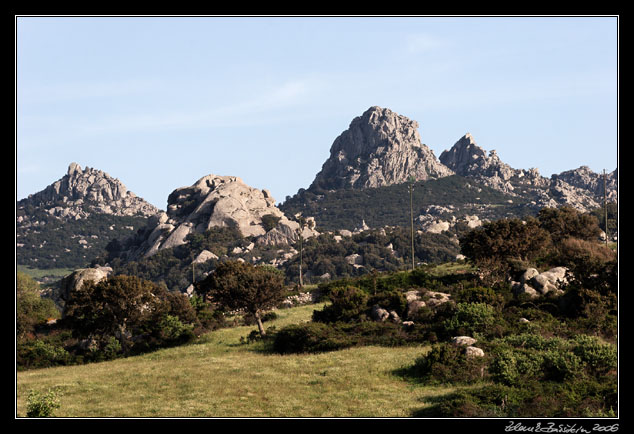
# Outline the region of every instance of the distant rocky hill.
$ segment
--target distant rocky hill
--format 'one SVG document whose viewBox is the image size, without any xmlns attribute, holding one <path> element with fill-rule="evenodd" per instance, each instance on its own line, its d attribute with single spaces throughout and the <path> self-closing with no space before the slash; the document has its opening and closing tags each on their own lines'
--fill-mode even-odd
<svg viewBox="0 0 634 434">
<path fill-rule="evenodd" d="M 90 168 L 82 169 L 77 163 L 70 163 L 66 175 L 43 190 L 17 202 L 16 207 L 16 255 L 18 264 L 39 268 L 71 268 L 84 266 L 101 253 L 105 247 L 111 240 L 128 236 L 139 228 L 144 226 L 148 217 L 156 214 L 160 210 L 128 190 L 122 182 L 102 171 Z"/>
<path fill-rule="evenodd" d="M 212 228 L 219 227 L 233 227 L 238 229 L 243 237 L 253 238 L 257 244 L 272 245 L 294 243 L 298 238 L 299 223 L 286 217 L 275 205 L 275 200 L 267 190 L 259 190 L 245 184 L 240 178 L 233 176 L 220 176 L 211 174 L 202 178 L 191 186 L 176 189 L 169 195 L 167 212 L 160 212 L 149 219 L 146 227 L 139 231 L 134 240 L 128 240 L 129 247 L 124 254 L 130 260 L 151 256 L 161 250 L 175 247 L 185 244 L 189 234 L 202 234 Z M 303 237 L 308 238 L 318 233 L 309 227 L 315 224 L 309 218 L 309 223 L 303 230 Z"/>
<path fill-rule="evenodd" d="M 322 195 L 341 190 L 360 190 L 401 184 L 411 180 L 424 181 L 456 175 L 474 180 L 476 184 L 492 188 L 520 201 L 527 201 L 527 205 L 536 210 L 546 207 L 571 206 L 585 213 L 602 205 L 604 193 L 602 174 L 595 173 L 585 166 L 546 178 L 540 175 L 538 168 L 516 169 L 503 162 L 494 149 L 488 153 L 477 145 L 472 135 L 467 133 L 437 159 L 429 148 L 420 141 L 417 122 L 385 108 L 373 106 L 352 121 L 349 128 L 336 138 L 331 147 L 330 155 L 308 189 L 300 189 L 299 194 L 292 198 L 295 207 L 305 191 L 318 195 Z M 607 176 L 607 200 L 615 203 L 617 194 L 617 170 Z"/>
<path fill-rule="evenodd" d="M 137 216 L 148 217 L 155 214 L 159 211 L 156 207 L 129 191 L 122 182 L 102 171 L 87 167 L 82 170 L 78 164 L 73 162 L 69 165 L 67 174 L 60 179 L 39 192 L 28 196 L 17 204 L 18 209 L 38 208 L 52 216 L 77 220 L 88 217 L 93 213 L 121 216 Z M 30 217 L 29 212 L 18 218 L 18 223 L 26 222 Z"/>
<path fill-rule="evenodd" d="M 418 131 L 418 123 L 388 109 L 373 106 L 359 117 L 353 119 L 348 129 L 341 134 L 332 144 L 329 157 L 309 188 L 312 191 L 335 190 L 349 188 L 373 188 L 406 182 L 411 177 L 418 181 L 443 177 L 454 173 L 438 161 L 431 150 L 422 143 Z"/>
<path fill-rule="evenodd" d="M 456 174 L 474 179 L 485 185 L 513 196 L 522 197 L 531 200 L 534 206 L 539 208 L 546 207 L 571 206 L 580 211 L 587 212 L 602 206 L 604 195 L 603 175 L 592 172 L 586 165 L 577 169 L 566 171 L 548 178 L 541 176 L 537 168 L 526 169 L 515 169 L 501 161 L 495 150 L 490 151 L 489 155 L 480 147 L 476 143 L 473 137 L 467 133 L 448 150 L 441 153 L 439 158 L 441 163 L 453 170 Z M 606 176 L 607 201 L 616 202 L 617 190 L 617 172 L 616 170 Z"/>
</svg>

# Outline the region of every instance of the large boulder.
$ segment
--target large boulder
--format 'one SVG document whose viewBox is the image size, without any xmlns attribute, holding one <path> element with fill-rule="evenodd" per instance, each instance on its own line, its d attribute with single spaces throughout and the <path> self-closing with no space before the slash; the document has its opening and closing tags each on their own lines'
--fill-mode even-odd
<svg viewBox="0 0 634 434">
<path fill-rule="evenodd" d="M 317 235 L 314 219 L 306 218 L 307 225 L 300 229 L 299 223 L 286 217 L 275 205 L 275 200 L 267 190 L 261 190 L 248 186 L 240 178 L 233 176 L 221 176 L 212 174 L 201 178 L 191 186 L 178 188 L 169 195 L 168 200 L 167 212 L 158 214 L 149 220 L 148 224 L 131 250 L 124 253 L 125 257 L 130 260 L 151 256 L 161 250 L 178 246 L 187 243 L 187 236 L 191 234 L 201 234 L 214 227 L 232 227 L 238 229 L 243 237 L 255 237 L 258 244 L 268 245 L 289 244 L 295 242 L 301 234 L 305 239 Z M 270 228 L 270 220 L 277 222 L 275 227 Z"/>
<path fill-rule="evenodd" d="M 72 298 L 73 294 L 83 286 L 85 282 L 91 281 L 97 283 L 108 277 L 112 270 L 110 267 L 100 267 L 96 268 L 90 268 L 78 269 L 62 279 L 58 290 L 52 292 L 48 295 L 62 310 L 67 302 Z"/>
<path fill-rule="evenodd" d="M 552 292 L 558 295 L 563 293 L 563 288 L 567 283 L 567 279 L 566 275 L 568 271 L 566 267 L 556 267 L 541 273 L 533 268 L 529 268 L 521 275 L 520 282 L 512 282 L 512 287 L 516 295 L 526 294 L 533 298 Z"/>
</svg>

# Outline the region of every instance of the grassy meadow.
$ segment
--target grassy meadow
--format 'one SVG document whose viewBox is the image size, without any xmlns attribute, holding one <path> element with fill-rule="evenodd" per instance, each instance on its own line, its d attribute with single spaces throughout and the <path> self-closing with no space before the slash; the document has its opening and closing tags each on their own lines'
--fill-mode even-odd
<svg viewBox="0 0 634 434">
<path fill-rule="evenodd" d="M 263 351 L 263 342 L 247 343 L 240 339 L 247 336 L 256 326 L 221 329 L 204 335 L 193 344 L 165 349 L 139 356 L 98 363 L 17 372 L 17 417 L 26 417 L 26 398 L 30 390 L 45 392 L 50 389 L 58 390 L 61 405 L 54 415 L 58 417 L 411 417 L 425 410 L 436 397 L 454 391 L 451 387 L 428 387 L 409 382 L 398 374 L 399 370 L 412 365 L 415 359 L 428 351 L 428 347 L 361 347 L 320 354 L 278 355 Z M 277 311 L 279 318 L 264 325 L 277 327 L 309 320 L 314 309 L 321 309 L 323 305 L 308 305 Z"/>
</svg>

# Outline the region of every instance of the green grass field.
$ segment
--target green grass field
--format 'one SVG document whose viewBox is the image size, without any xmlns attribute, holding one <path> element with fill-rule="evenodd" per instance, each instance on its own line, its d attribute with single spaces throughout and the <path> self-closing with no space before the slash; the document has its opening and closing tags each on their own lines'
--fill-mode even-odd
<svg viewBox="0 0 634 434">
<path fill-rule="evenodd" d="M 17 417 L 26 416 L 26 400 L 29 390 L 46 391 L 50 389 L 59 390 L 61 407 L 53 414 L 58 417 L 411 417 L 429 406 L 434 397 L 451 392 L 454 388 L 426 387 L 409 382 L 397 374 L 399 369 L 408 367 L 429 348 L 423 347 L 362 347 L 320 354 L 278 355 L 265 352 L 261 342 L 247 344 L 240 341 L 256 327 L 239 327 L 218 330 L 202 336 L 193 344 L 166 349 L 140 356 L 99 363 L 17 372 Z M 310 320 L 313 309 L 322 309 L 321 304 L 276 311 L 279 318 L 264 325 L 280 328 L 285 325 Z"/>
<path fill-rule="evenodd" d="M 28 275 L 37 280 L 40 280 L 45 277 L 54 278 L 60 279 L 70 274 L 75 270 L 67 268 L 41 269 L 37 269 L 29 267 L 22 265 L 17 265 L 17 271 L 22 272 Z"/>
</svg>

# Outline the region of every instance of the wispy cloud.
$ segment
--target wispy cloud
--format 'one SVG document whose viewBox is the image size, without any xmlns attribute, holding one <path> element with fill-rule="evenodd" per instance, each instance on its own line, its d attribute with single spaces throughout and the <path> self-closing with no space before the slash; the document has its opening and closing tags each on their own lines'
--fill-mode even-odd
<svg viewBox="0 0 634 434">
<path fill-rule="evenodd" d="M 270 86 L 248 98 L 236 101 L 230 101 L 231 95 L 225 96 L 222 101 L 213 103 L 206 108 L 174 110 L 165 109 L 165 106 L 136 108 L 136 114 L 104 114 L 94 117 L 68 117 L 62 114 L 38 115 L 25 115 L 18 118 L 19 136 L 26 137 L 31 146 L 70 139 L 75 139 L 114 133 L 170 130 L 261 124 L 268 122 L 280 122 L 284 117 L 293 115 L 292 109 L 300 105 L 309 103 L 312 96 L 317 95 L 322 84 L 318 79 L 309 77 L 289 80 Z M 96 99 L 99 92 L 92 92 Z"/>
<path fill-rule="evenodd" d="M 448 40 L 441 39 L 431 35 L 422 33 L 421 33 L 407 35 L 405 43 L 406 51 L 410 53 L 420 53 L 433 51 L 442 48 L 446 48 L 451 45 Z"/>
<path fill-rule="evenodd" d="M 164 88 L 165 84 L 159 80 L 153 79 L 133 79 L 120 81 L 82 82 L 72 82 L 48 84 L 35 84 L 23 83 L 19 78 L 17 82 L 18 98 L 19 104 L 35 104 L 60 103 L 83 100 L 137 95 L 150 92 L 155 92 Z"/>
</svg>

